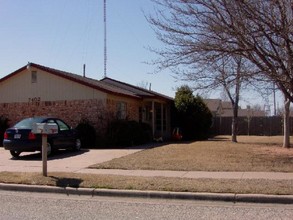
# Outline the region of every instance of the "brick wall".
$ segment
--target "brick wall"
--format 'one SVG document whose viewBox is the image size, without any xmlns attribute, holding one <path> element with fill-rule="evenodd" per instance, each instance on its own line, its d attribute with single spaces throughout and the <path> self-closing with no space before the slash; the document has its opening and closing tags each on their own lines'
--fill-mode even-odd
<svg viewBox="0 0 293 220">
<path fill-rule="evenodd" d="M 102 100 L 93 99 L 89 100 L 84 100 L 62 101 L 45 101 L 41 102 L 21 103 L 0 103 L 0 114 L 8 118 L 11 126 L 20 120 L 27 117 L 38 116 L 51 116 L 60 118 L 67 122 L 71 127 L 76 127 L 82 119 L 86 119 L 90 121 L 99 133 L 104 133 L 105 130 L 108 124 L 111 120 L 115 119 L 116 111 L 116 101 L 112 100 L 108 100 L 105 102 Z M 139 103 L 131 102 L 127 103 L 128 107 L 128 112 L 127 112 L 129 120 L 138 120 L 138 109 Z"/>
</svg>

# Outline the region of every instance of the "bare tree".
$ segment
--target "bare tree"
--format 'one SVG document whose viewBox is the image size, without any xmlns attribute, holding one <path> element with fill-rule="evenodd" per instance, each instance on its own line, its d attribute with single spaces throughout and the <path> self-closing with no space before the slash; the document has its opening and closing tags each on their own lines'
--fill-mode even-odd
<svg viewBox="0 0 293 220">
<path fill-rule="evenodd" d="M 248 79 L 250 75 L 249 73 L 248 64 L 243 58 L 238 56 L 230 57 L 223 58 L 217 62 L 210 64 L 211 63 L 206 63 L 207 66 L 209 66 L 208 71 L 205 71 L 200 74 L 193 74 L 193 80 L 197 85 L 196 89 L 214 89 L 220 87 L 224 89 L 224 91 L 232 105 L 233 109 L 232 130 L 232 142 L 237 142 L 238 122 L 238 113 L 240 97 L 240 94 L 243 86 L 247 86 L 249 81 Z"/>
<path fill-rule="evenodd" d="M 284 103 L 284 132 L 283 147 L 287 148 L 290 147 L 290 128 L 289 124 L 290 108 L 290 100 L 287 98 L 285 98 Z"/>
<path fill-rule="evenodd" d="M 233 108 L 232 133 L 232 142 L 237 142 L 238 122 L 238 113 L 241 89 L 247 82 L 251 75 L 250 73 L 252 69 L 250 64 L 247 59 L 242 57 L 237 54 L 232 54 L 225 53 L 217 55 L 213 52 L 210 52 L 210 46 L 204 39 L 197 41 L 192 37 L 189 36 L 193 28 L 194 28 L 191 22 L 189 28 L 184 19 L 181 23 L 177 23 L 178 19 L 174 17 L 171 22 L 160 10 L 158 13 L 163 19 L 161 21 L 159 17 L 153 18 L 154 17 L 149 18 L 149 22 L 158 28 L 157 35 L 159 39 L 169 46 L 169 49 L 161 50 L 152 50 L 161 56 L 160 58 L 153 63 L 157 64 L 158 70 L 166 68 L 171 68 L 175 74 L 179 75 L 180 79 L 194 82 L 193 90 L 213 90 L 218 88 L 222 88 L 231 103 Z M 165 1 L 166 6 L 173 6 L 171 1 Z M 182 13 L 181 9 L 176 7 L 174 11 L 178 10 Z M 168 25 L 174 26 L 172 31 Z M 156 2 L 162 6 L 162 2 Z M 189 29 L 189 33 L 186 32 L 186 28 Z M 173 13 L 177 15 L 179 13 Z"/>
<path fill-rule="evenodd" d="M 165 43 L 166 47 L 160 50 L 153 50 L 158 54 L 160 58 L 154 62 L 158 65 L 158 69 L 170 68 L 176 72 L 180 72 L 181 67 L 188 68 L 187 72 L 183 72 L 183 75 L 188 75 L 192 69 L 197 69 L 205 60 L 212 61 L 237 55 L 247 59 L 257 67 L 258 77 L 262 77 L 274 82 L 288 100 L 293 101 L 293 31 L 292 0 L 250 0 L 246 1 L 232 0 L 152 0 L 157 4 L 158 8 L 154 16 L 149 17 L 148 20 L 155 29 L 158 39 Z M 196 75 L 199 71 L 193 71 Z M 290 144 L 284 146 L 289 147 Z"/>
<path fill-rule="evenodd" d="M 239 107 L 240 93 L 241 87 L 243 82 L 245 82 L 245 74 L 242 72 L 244 64 L 243 60 L 239 57 L 235 58 L 235 56 L 232 62 L 232 66 L 223 66 L 223 68 L 219 70 L 220 76 L 219 74 L 220 78 L 219 83 L 223 86 L 225 91 L 228 96 L 233 108 L 232 130 L 232 142 L 237 142 L 238 122 L 238 111 Z M 216 80 L 218 80 L 217 77 Z"/>
</svg>

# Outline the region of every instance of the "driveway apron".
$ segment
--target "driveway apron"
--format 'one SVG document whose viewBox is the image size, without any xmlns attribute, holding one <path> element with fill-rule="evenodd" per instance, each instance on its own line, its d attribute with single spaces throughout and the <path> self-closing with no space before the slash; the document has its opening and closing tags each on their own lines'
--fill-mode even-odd
<svg viewBox="0 0 293 220">
<path fill-rule="evenodd" d="M 84 150 L 84 149 L 78 152 L 64 151 L 59 151 L 53 156 L 48 158 L 48 172 L 76 172 L 86 168 L 91 165 L 111 160 L 115 158 L 119 158 L 142 150 L 144 149 L 106 149 Z M 13 172 L 42 172 L 42 161 L 40 153 L 22 153 L 20 159 L 13 159 L 10 154 L 10 152 L 0 147 L 0 172 L 6 171 Z"/>
</svg>

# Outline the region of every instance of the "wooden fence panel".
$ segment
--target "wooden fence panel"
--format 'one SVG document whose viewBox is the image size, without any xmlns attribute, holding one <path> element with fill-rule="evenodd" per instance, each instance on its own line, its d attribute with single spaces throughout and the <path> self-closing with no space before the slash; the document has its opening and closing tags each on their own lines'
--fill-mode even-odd
<svg viewBox="0 0 293 220">
<path fill-rule="evenodd" d="M 238 135 L 262 135 L 266 136 L 283 135 L 283 118 L 281 117 L 271 116 L 273 117 L 253 117 L 249 119 L 250 118 L 244 117 L 239 117 L 238 120 Z M 221 117 L 217 117 L 213 119 L 213 124 L 211 129 L 211 133 L 214 135 L 231 135 L 232 131 L 232 117 L 227 117 L 219 118 Z M 290 117 L 290 133 L 292 136 L 293 132 L 293 117 Z"/>
</svg>

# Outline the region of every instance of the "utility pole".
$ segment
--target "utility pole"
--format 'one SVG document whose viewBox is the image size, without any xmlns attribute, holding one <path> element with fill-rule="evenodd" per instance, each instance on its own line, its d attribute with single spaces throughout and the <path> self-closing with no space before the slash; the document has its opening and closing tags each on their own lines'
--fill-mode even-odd
<svg viewBox="0 0 293 220">
<path fill-rule="evenodd" d="M 106 27 L 107 29 L 106 22 L 106 0 L 104 0 L 104 77 L 108 76 L 107 75 L 107 31 Z"/>
</svg>

